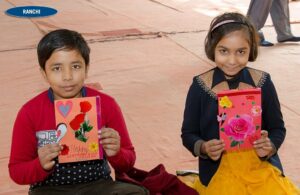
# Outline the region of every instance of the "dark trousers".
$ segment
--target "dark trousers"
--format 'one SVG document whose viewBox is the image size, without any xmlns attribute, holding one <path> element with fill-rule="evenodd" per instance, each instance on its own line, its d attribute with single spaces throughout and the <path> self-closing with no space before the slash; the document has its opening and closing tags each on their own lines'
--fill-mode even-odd
<svg viewBox="0 0 300 195">
<path fill-rule="evenodd" d="M 143 187 L 127 183 L 110 180 L 101 180 L 103 179 L 96 181 L 88 183 L 80 184 L 69 185 L 53 186 L 47 186 L 37 187 L 30 191 L 29 190 L 29 195 L 147 195 L 149 194 L 148 190 Z"/>
</svg>

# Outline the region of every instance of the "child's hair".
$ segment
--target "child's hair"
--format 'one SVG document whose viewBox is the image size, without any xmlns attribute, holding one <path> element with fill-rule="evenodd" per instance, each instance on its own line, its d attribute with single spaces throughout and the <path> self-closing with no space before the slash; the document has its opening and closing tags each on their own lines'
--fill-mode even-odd
<svg viewBox="0 0 300 195">
<path fill-rule="evenodd" d="M 239 13 L 232 12 L 230 13 L 225 13 L 218 16 L 211 22 L 209 30 L 205 40 L 205 49 L 206 55 L 210 60 L 214 61 L 215 59 L 215 50 L 216 46 L 221 39 L 226 35 L 234 31 L 241 30 L 248 34 L 248 41 L 250 46 L 250 50 L 249 61 L 255 61 L 256 58 L 258 53 L 258 37 L 257 32 L 254 26 L 247 17 Z"/>
<path fill-rule="evenodd" d="M 44 70 L 45 70 L 45 64 L 46 62 L 50 57 L 54 51 L 59 50 L 76 50 L 80 53 L 84 60 L 86 65 L 89 65 L 89 59 L 90 49 L 87 43 L 81 35 L 81 34 L 75 31 L 70 30 L 66 29 L 59 29 L 51 32 L 45 35 L 40 41 L 37 48 L 38 59 L 40 67 Z"/>
</svg>

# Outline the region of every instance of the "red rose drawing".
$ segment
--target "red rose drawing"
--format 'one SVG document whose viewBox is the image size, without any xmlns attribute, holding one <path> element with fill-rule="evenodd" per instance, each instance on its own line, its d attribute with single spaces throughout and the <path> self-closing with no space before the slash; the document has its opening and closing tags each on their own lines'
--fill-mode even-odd
<svg viewBox="0 0 300 195">
<path fill-rule="evenodd" d="M 81 123 L 83 123 L 85 115 L 86 114 L 77 114 L 79 115 L 75 115 L 77 116 L 69 123 L 72 129 L 74 130 L 78 130 L 80 127 Z"/>
<path fill-rule="evenodd" d="M 80 140 L 79 141 L 85 142 L 89 139 L 88 138 L 85 134 L 93 129 L 93 126 L 89 124 L 89 122 L 87 112 L 91 110 L 92 106 L 90 102 L 86 101 L 82 101 L 81 103 L 80 101 L 80 111 L 81 113 L 76 115 L 74 119 L 69 123 L 70 127 L 74 130 L 75 134 L 74 134 L 76 139 Z"/>
<path fill-rule="evenodd" d="M 61 145 L 63 146 L 63 149 L 61 151 L 61 155 L 68 155 L 69 151 L 69 147 L 65 144 Z"/>
<path fill-rule="evenodd" d="M 92 105 L 87 101 L 82 101 L 84 102 L 80 102 L 80 104 L 81 112 L 84 113 L 88 112 L 92 107 Z"/>
</svg>

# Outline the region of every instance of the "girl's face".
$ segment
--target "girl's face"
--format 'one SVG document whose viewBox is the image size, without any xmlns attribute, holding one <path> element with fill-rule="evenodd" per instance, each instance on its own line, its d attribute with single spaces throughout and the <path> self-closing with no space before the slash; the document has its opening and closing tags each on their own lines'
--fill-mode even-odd
<svg viewBox="0 0 300 195">
<path fill-rule="evenodd" d="M 81 96 L 81 90 L 84 84 L 87 74 L 87 66 L 83 58 L 80 53 L 76 50 L 58 50 L 53 52 L 49 59 L 46 62 L 45 66 L 45 70 L 41 70 L 44 77 L 49 84 L 53 91 L 54 95 L 54 99 L 63 99 L 79 97 Z"/>
<path fill-rule="evenodd" d="M 215 62 L 217 66 L 218 67 L 228 76 L 233 76 L 235 75 L 242 69 L 247 65 L 250 53 L 250 48 L 248 35 L 243 31 L 242 30 L 238 30 L 230 33 L 226 35 L 220 40 L 216 46 L 215 51 Z"/>
</svg>

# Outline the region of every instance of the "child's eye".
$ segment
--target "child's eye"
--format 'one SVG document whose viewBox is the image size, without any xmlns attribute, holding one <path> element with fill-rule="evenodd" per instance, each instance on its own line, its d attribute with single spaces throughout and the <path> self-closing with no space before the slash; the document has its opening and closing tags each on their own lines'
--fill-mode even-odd
<svg viewBox="0 0 300 195">
<path fill-rule="evenodd" d="M 218 51 L 222 54 L 227 54 L 229 52 L 225 49 L 221 49 Z"/>
<path fill-rule="evenodd" d="M 55 66 L 50 69 L 53 71 L 60 71 L 61 69 L 61 67 L 59 66 Z"/>
<path fill-rule="evenodd" d="M 239 49 L 238 54 L 243 55 L 246 53 L 245 50 L 240 50 Z"/>
<path fill-rule="evenodd" d="M 75 69 L 80 69 L 81 67 L 82 66 L 78 64 L 74 64 L 73 67 Z"/>
</svg>

